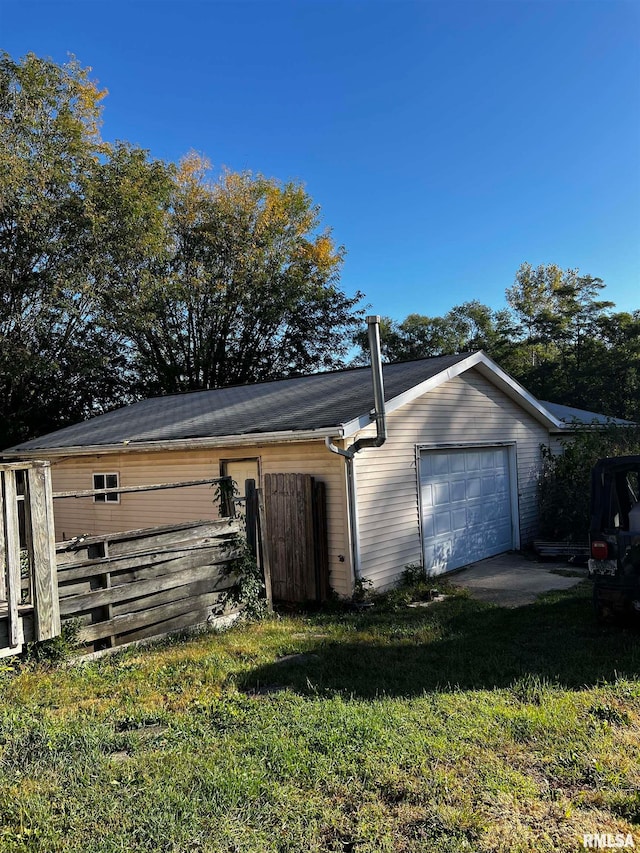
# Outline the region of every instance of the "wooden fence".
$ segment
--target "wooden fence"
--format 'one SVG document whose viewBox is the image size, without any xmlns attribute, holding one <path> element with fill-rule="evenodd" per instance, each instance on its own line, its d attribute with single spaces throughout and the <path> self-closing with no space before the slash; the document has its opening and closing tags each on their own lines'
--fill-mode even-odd
<svg viewBox="0 0 640 853">
<path fill-rule="evenodd" d="M 26 639 L 46 640 L 60 633 L 60 619 L 58 603 L 50 463 L 41 461 L 0 464 L 0 655 L 19 653 Z"/>
<path fill-rule="evenodd" d="M 264 499 L 266 523 L 264 533 L 270 564 L 273 599 L 291 602 L 317 602 L 325 600 L 330 593 L 327 542 L 325 485 L 308 474 L 266 474 L 264 480 Z"/>
<path fill-rule="evenodd" d="M 240 553 L 240 522 L 236 519 L 204 521 L 75 539 L 55 545 L 53 529 L 53 498 L 88 498 L 98 493 L 167 489 L 219 481 L 207 480 L 52 494 L 49 462 L 25 462 L 0 465 L 0 655 L 20 653 L 24 641 L 48 639 L 60 633 L 62 622 L 73 619 L 79 623 L 79 638 L 86 651 L 98 651 L 206 623 L 238 611 L 230 594 L 238 580 L 230 574 L 230 564 Z M 329 596 L 325 485 L 306 474 L 266 474 L 264 493 L 253 488 L 246 521 L 250 544 L 264 572 L 268 605 L 274 599 L 292 602 L 322 601 Z"/>
<path fill-rule="evenodd" d="M 79 639 L 87 651 L 95 651 L 207 623 L 213 619 L 239 611 L 229 595 L 237 580 L 229 571 L 230 562 L 239 555 L 238 537 L 240 530 L 237 521 L 205 521 L 97 536 L 57 544 L 58 586 L 62 621 L 73 619 L 80 623 Z"/>
</svg>

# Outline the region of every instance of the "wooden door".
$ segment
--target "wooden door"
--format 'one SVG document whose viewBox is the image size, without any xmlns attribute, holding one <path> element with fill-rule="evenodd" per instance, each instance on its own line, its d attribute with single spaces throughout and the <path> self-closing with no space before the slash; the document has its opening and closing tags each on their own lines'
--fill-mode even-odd
<svg viewBox="0 0 640 853">
<path fill-rule="evenodd" d="M 275 600 L 294 602 L 322 601 L 329 595 L 325 497 L 324 484 L 316 481 L 309 474 L 271 474 L 264 477 L 264 490 L 266 525 L 265 537 L 269 551 L 273 596 Z"/>
</svg>

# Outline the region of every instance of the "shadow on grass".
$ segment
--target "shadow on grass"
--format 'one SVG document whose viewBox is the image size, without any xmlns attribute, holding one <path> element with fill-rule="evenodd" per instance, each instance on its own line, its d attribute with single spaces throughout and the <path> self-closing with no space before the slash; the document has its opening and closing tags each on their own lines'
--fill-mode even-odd
<svg viewBox="0 0 640 853">
<path fill-rule="evenodd" d="M 635 626 L 597 624 L 591 606 L 591 585 L 586 583 L 565 592 L 550 594 L 531 605 L 514 609 L 490 606 L 465 597 L 453 597 L 420 611 L 404 607 L 361 614 L 319 614 L 310 622 L 309 639 L 300 645 L 303 654 L 251 670 L 237 685 L 247 692 L 267 692 L 285 687 L 307 695 L 317 693 L 336 693 L 369 699 L 378 695 L 405 697 L 422 695 L 425 691 L 506 687 L 523 678 L 538 678 L 570 688 L 581 688 L 617 678 L 640 678 L 640 633 Z"/>
</svg>

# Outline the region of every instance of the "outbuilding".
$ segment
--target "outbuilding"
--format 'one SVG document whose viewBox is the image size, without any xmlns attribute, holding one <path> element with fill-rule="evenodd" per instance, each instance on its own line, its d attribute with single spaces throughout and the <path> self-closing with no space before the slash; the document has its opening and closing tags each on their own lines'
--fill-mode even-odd
<svg viewBox="0 0 640 853">
<path fill-rule="evenodd" d="M 54 492 L 141 485 L 231 475 L 239 484 L 252 477 L 260 485 L 268 473 L 308 473 L 326 485 L 329 572 L 332 589 L 341 596 L 351 595 L 356 576 L 370 580 L 377 589 L 396 583 L 408 564 L 422 563 L 433 576 L 490 556 L 529 544 L 536 534 L 538 477 L 541 466 L 541 446 L 564 429 L 564 422 L 481 351 L 383 365 L 387 436 L 381 447 L 365 447 L 350 460 L 343 453 L 358 439 L 375 435 L 371 369 L 362 367 L 275 381 L 147 399 L 13 447 L 2 455 L 8 459 L 51 459 Z M 56 501 L 55 508 L 56 536 L 60 539 L 212 517 L 217 512 L 211 487 L 199 486 L 186 490 L 96 496 L 92 499 Z"/>
</svg>

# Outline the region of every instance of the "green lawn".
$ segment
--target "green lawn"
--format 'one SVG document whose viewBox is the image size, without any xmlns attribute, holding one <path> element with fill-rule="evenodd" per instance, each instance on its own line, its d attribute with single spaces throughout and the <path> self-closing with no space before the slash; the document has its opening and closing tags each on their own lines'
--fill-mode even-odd
<svg viewBox="0 0 640 853">
<path fill-rule="evenodd" d="M 582 849 L 582 833 L 631 833 L 640 848 L 640 635 L 635 628 L 596 625 L 591 610 L 588 583 L 567 592 L 548 596 L 535 605 L 512 611 L 477 603 L 458 591 L 426 608 L 407 608 L 407 592 L 396 593 L 363 614 L 335 609 L 310 615 L 289 615 L 215 634 L 129 651 L 88 664 L 51 667 L 32 665 L 0 675 L 0 851 L 217 851 L 549 851 Z"/>
</svg>

